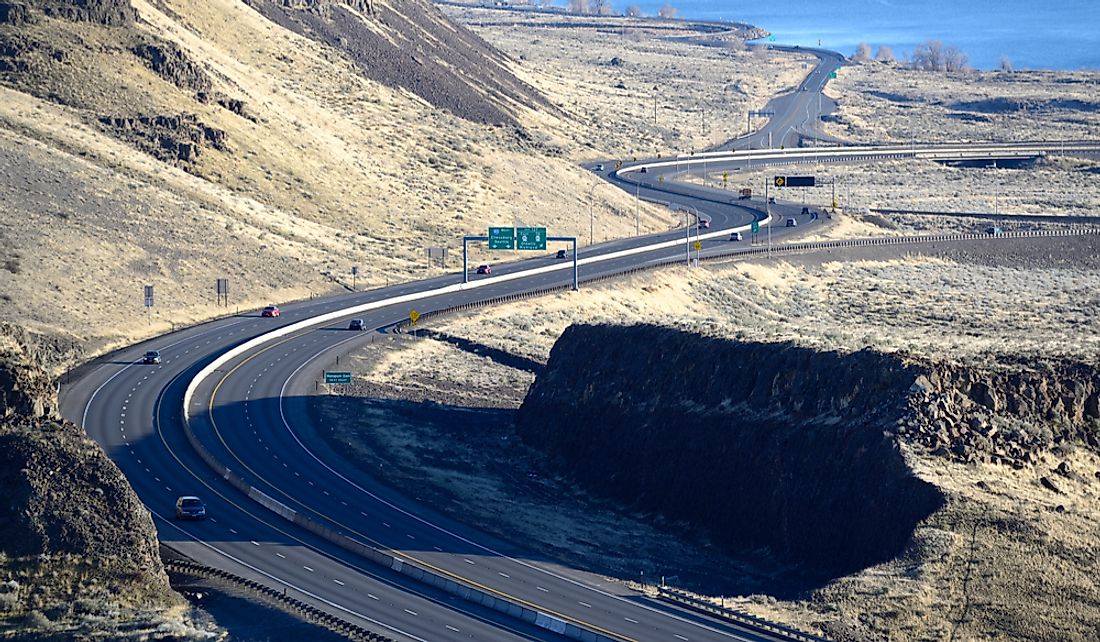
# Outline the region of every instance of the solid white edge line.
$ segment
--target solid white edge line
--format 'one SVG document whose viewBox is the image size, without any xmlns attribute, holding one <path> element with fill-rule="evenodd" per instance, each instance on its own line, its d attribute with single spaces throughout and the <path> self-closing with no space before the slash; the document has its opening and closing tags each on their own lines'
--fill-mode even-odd
<svg viewBox="0 0 1100 642">
<path fill-rule="evenodd" d="M 155 511 L 149 511 L 155 516 L 188 538 L 214 552 L 236 563 L 277 583 L 289 588 L 340 611 L 409 638 L 418 642 L 429 642 L 429 641 L 343 606 L 333 602 L 251 565 L 223 550 L 195 537 Z"/>
</svg>

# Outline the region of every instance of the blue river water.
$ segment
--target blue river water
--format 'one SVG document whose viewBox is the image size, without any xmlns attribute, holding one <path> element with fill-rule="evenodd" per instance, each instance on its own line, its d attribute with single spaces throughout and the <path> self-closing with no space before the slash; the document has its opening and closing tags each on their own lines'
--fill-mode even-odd
<svg viewBox="0 0 1100 642">
<path fill-rule="evenodd" d="M 958 47 L 969 55 L 971 66 L 980 69 L 997 68 L 1003 55 L 1018 69 L 1100 70 L 1100 0 L 669 0 L 680 18 L 727 20 L 750 23 L 770 31 L 780 45 L 823 46 L 851 56 L 860 42 L 867 42 L 875 52 L 880 44 L 890 46 L 900 60 L 921 43 L 933 38 Z M 655 15 L 666 0 L 618 0 L 613 4 L 617 11 L 636 4 L 646 15 Z"/>
</svg>

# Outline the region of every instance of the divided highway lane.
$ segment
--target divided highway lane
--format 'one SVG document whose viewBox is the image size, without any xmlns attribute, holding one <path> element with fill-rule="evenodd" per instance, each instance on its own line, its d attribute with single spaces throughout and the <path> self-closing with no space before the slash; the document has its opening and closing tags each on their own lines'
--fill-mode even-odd
<svg viewBox="0 0 1100 642">
<path fill-rule="evenodd" d="M 409 583 L 405 577 L 385 572 L 273 516 L 212 473 L 190 448 L 180 431 L 183 388 L 203 365 L 232 346 L 279 326 L 356 304 L 460 282 L 460 276 L 452 274 L 420 283 L 404 284 L 381 290 L 285 306 L 279 320 L 245 316 L 214 321 L 121 350 L 76 371 L 60 393 L 63 414 L 82 425 L 119 465 L 141 499 L 153 512 L 161 541 L 198 561 L 271 585 L 337 615 L 402 639 L 554 639 L 547 632 Z M 568 280 L 568 269 L 439 297 L 438 306 L 454 305 L 459 301 L 537 289 Z M 206 522 L 181 524 L 171 520 L 174 499 L 182 494 L 200 494 L 208 503 L 212 518 Z M 633 261 L 680 254 L 683 249 L 675 248 L 581 267 L 589 276 L 623 269 Z M 582 258 L 633 247 L 654 239 L 634 239 L 583 249 Z M 146 349 L 160 349 L 165 359 L 159 366 L 136 363 Z M 563 264 L 553 259 L 541 258 L 523 262 L 523 266 Z M 403 319 L 408 307 L 382 313 L 390 321 Z M 576 600 L 575 607 L 598 610 L 598 600 Z M 498 273 L 508 274 L 522 267 L 518 263 L 500 266 Z M 682 240 L 682 231 L 657 236 L 658 240 Z M 326 512 L 342 515 L 334 506 L 325 506 Z M 417 553 L 435 555 L 434 548 Z M 736 214 L 727 221 L 743 221 Z M 426 312 L 432 307 L 417 305 Z M 535 583 L 533 590 L 544 594 Z"/>
<path fill-rule="evenodd" d="M 287 591 L 292 596 L 339 614 L 350 621 L 402 640 L 467 639 L 494 640 L 556 639 L 546 632 L 519 622 L 500 622 L 496 613 L 459 602 L 448 595 L 426 589 L 397 574 L 385 572 L 323 540 L 293 528 L 215 478 L 183 438 L 179 430 L 183 388 L 198 366 L 187 359 L 204 345 L 241 334 L 246 323 L 228 323 L 225 327 L 211 328 L 175 345 L 161 346 L 165 359 L 163 365 L 120 364 L 111 376 L 113 385 L 102 388 L 91 408 L 90 419 L 100 406 L 114 409 L 114 420 L 89 421 L 85 427 L 113 458 L 153 514 L 161 542 L 196 560 Z M 202 522 L 174 522 L 173 513 L 174 498 L 183 494 L 200 494 L 207 503 L 211 518 Z"/>
<path fill-rule="evenodd" d="M 408 489 L 411 498 L 385 488 L 345 463 L 319 441 L 305 414 L 303 396 L 314 387 L 313 370 L 308 376 L 295 378 L 303 363 L 314 363 L 314 357 L 332 350 L 347 350 L 351 342 L 369 340 L 367 336 L 345 330 L 343 323 L 304 332 L 230 363 L 195 395 L 209 405 L 209 412 L 193 413 L 192 425 L 205 448 L 247 482 L 296 511 L 349 536 L 441 572 L 506 595 L 515 601 L 537 604 L 540 610 L 619 639 L 650 640 L 701 640 L 766 639 L 720 623 L 701 623 L 694 617 L 671 614 L 667 605 L 651 606 L 639 595 L 595 584 L 597 580 L 557 568 L 526 553 L 438 515 L 429 515 L 415 502 L 415 489 Z M 400 320 L 408 313 L 405 305 L 363 315 L 369 326 L 380 326 Z M 447 305 L 430 299 L 417 302 L 418 309 L 430 310 Z M 497 294 L 491 291 L 462 293 L 469 302 Z M 563 275 L 554 275 L 558 283 L 564 283 Z"/>
</svg>

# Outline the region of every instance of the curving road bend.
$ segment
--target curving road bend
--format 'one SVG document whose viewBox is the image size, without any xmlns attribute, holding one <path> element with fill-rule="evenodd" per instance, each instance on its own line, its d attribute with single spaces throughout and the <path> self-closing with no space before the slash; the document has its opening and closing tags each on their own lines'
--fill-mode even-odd
<svg viewBox="0 0 1100 642">
<path fill-rule="evenodd" d="M 182 405 L 187 384 L 213 359 L 245 341 L 291 323 L 358 305 L 422 292 L 414 307 L 422 313 L 570 282 L 566 263 L 542 257 L 495 267 L 493 278 L 475 278 L 467 288 L 456 275 L 286 306 L 280 319 L 241 316 L 210 322 L 119 351 L 78 370 L 61 392 L 62 409 L 106 449 L 153 513 L 162 542 L 192 559 L 265 583 L 352 622 L 402 640 L 482 640 L 561 639 L 550 631 L 437 591 L 348 552 L 269 511 L 205 465 L 184 436 Z M 345 320 L 295 332 L 225 364 L 200 386 L 190 413 L 193 432 L 206 450 L 262 494 L 347 536 L 499 594 L 617 640 L 768 640 L 777 638 L 681 611 L 574 569 L 565 568 L 422 508 L 413 489 L 388 489 L 326 449 L 307 417 L 304 398 L 333 356 L 380 335 L 348 332 Z M 668 202 L 711 224 L 703 234 L 693 224 L 670 232 L 590 246 L 578 252 L 585 279 L 620 272 L 649 263 L 685 257 L 685 237 L 700 238 L 707 254 L 733 247 L 728 233 L 755 220 L 767 224 L 764 202 L 732 203 L 727 191 L 675 182 L 681 168 L 668 161 L 601 173 L 644 199 Z M 776 115 L 762 131 L 734 143 L 742 147 L 758 145 L 769 132 L 782 143 L 807 125 L 798 110 L 812 108 L 834 62 L 823 62 L 803 84 L 809 89 L 784 96 Z M 174 499 L 183 494 L 201 494 L 212 517 L 204 522 L 178 523 L 171 519 Z M 412 305 L 404 302 L 356 315 L 377 329 L 406 318 Z M 776 238 L 805 229 L 810 222 L 795 204 L 778 203 L 770 214 L 799 221 L 799 228 L 774 230 Z M 800 151 L 752 161 L 758 165 L 806 162 L 815 157 Z M 160 349 L 165 359 L 159 366 L 136 363 L 146 349 Z M 746 161 L 736 157 L 714 157 L 715 167 L 739 167 Z"/>
</svg>

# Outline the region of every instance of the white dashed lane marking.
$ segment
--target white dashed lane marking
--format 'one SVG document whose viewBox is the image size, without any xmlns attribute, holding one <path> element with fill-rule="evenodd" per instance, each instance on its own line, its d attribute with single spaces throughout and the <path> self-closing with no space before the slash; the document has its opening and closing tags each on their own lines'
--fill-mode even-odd
<svg viewBox="0 0 1100 642">
<path fill-rule="evenodd" d="M 341 586 L 345 586 L 345 583 L 337 579 L 333 579 L 333 582 Z"/>
<path fill-rule="evenodd" d="M 310 567 L 306 566 L 303 566 L 304 569 L 310 572 L 314 572 L 314 569 Z"/>
</svg>

